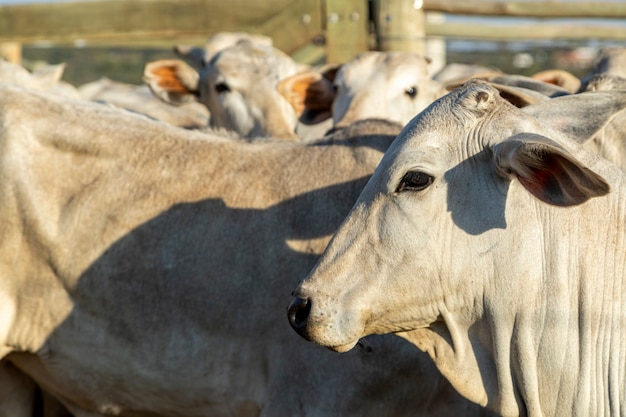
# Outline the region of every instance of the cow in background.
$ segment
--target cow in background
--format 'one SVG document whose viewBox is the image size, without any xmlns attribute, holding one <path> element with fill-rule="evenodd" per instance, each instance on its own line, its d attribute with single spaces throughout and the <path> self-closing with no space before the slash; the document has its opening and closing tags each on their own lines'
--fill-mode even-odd
<svg viewBox="0 0 626 417">
<path fill-rule="evenodd" d="M 296 73 L 299 67 L 293 59 L 281 51 L 271 46 L 247 41 L 243 41 L 219 51 L 198 70 L 182 60 L 158 60 L 146 64 L 144 72 L 144 80 L 156 95 L 167 102 L 176 105 L 197 101 L 205 105 L 211 114 L 210 123 L 212 127 L 234 131 L 243 138 L 270 137 L 288 140 L 299 140 L 296 130 L 298 117 L 292 107 L 276 90 L 279 81 Z"/>
<path fill-rule="evenodd" d="M 147 85 L 137 85 L 116 81 L 104 77 L 96 81 L 81 85 L 78 89 L 81 98 L 88 100 L 118 107 L 126 110 L 145 115 L 151 118 L 165 122 L 175 126 L 191 129 L 200 129 L 208 127 L 210 115 L 206 106 L 196 102 L 185 103 L 178 106 L 173 106 L 164 102 L 155 96 Z"/>
<path fill-rule="evenodd" d="M 300 72 L 281 81 L 278 88 L 282 95 L 286 97 L 297 112 L 316 123 L 332 117 L 332 126 L 336 128 L 346 126 L 356 121 L 372 118 L 385 119 L 398 123 L 405 124 L 437 98 L 447 93 L 442 84 L 430 78 L 428 67 L 430 60 L 417 53 L 396 51 L 392 52 L 369 51 L 358 55 L 346 63 Z"/>
</svg>

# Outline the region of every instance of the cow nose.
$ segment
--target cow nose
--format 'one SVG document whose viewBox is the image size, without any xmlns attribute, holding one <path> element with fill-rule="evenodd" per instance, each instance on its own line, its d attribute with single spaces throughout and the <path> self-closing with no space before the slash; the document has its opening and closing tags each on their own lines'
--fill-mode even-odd
<svg viewBox="0 0 626 417">
<path fill-rule="evenodd" d="M 291 327 L 299 334 L 305 338 L 305 331 L 307 323 L 311 308 L 311 303 L 309 299 L 302 298 L 296 296 L 289 306 L 288 309 L 288 317 Z"/>
</svg>

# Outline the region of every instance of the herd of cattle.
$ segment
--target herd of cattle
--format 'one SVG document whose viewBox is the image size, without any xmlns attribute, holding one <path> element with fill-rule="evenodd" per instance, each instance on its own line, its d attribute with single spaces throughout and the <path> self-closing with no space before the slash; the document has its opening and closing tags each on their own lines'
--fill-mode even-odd
<svg viewBox="0 0 626 417">
<path fill-rule="evenodd" d="M 164 416 L 269 417 L 296 416 L 626 416 L 626 232 L 626 48 L 606 48 L 592 73 L 581 80 L 559 69 L 527 77 L 474 66 L 451 64 L 432 75 L 427 57 L 405 52 L 367 52 L 344 64 L 310 68 L 298 64 L 262 36 L 224 33 L 213 36 L 203 48 L 176 47 L 180 59 L 147 63 L 142 87 L 103 80 L 77 88 L 61 81 L 62 64 L 32 72 L 4 61 L 0 66 L 0 417 Z"/>
</svg>

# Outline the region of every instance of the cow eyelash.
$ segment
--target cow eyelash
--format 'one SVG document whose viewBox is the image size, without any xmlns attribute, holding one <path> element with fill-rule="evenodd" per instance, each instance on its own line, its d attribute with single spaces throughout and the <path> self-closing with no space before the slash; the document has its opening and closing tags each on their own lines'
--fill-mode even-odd
<svg viewBox="0 0 626 417">
<path fill-rule="evenodd" d="M 425 189 L 431 185 L 434 181 L 434 177 L 430 175 L 420 171 L 410 171 L 405 173 L 400 182 L 395 192 L 414 191 L 421 191 Z"/>
</svg>

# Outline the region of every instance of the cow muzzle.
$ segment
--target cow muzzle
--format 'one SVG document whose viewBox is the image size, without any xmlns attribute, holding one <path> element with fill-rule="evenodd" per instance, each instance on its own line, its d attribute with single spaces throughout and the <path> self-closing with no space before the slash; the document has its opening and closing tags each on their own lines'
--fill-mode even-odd
<svg viewBox="0 0 626 417">
<path fill-rule="evenodd" d="M 324 330 L 335 327 L 326 323 L 321 322 L 315 318 L 312 312 L 313 303 L 311 298 L 299 296 L 294 294 L 294 298 L 288 308 L 288 319 L 291 326 L 298 334 L 306 340 L 326 347 L 337 352 L 345 352 L 353 348 L 358 344 L 361 349 L 365 351 L 372 351 L 369 347 L 359 341 L 363 328 L 356 329 L 357 337 L 353 338 L 349 337 L 342 337 L 340 334 L 334 333 L 327 334 Z"/>
</svg>

